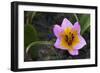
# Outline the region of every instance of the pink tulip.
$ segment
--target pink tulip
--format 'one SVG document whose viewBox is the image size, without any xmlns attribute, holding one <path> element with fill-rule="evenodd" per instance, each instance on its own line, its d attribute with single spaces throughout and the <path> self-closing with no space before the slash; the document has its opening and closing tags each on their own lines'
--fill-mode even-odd
<svg viewBox="0 0 100 73">
<path fill-rule="evenodd" d="M 53 31 L 55 35 L 57 38 L 55 44 L 54 43 L 55 48 L 58 48 L 63 50 L 67 50 L 68 51 L 70 55 L 78 55 L 79 54 L 78 51 L 80 49 L 86 45 L 86 41 L 85 40 L 80 34 L 81 29 L 80 26 L 79 22 L 75 22 L 73 26 L 72 23 L 67 19 L 65 17 L 61 25 L 62 26 L 56 25 L 58 24 L 54 25 Z"/>
</svg>

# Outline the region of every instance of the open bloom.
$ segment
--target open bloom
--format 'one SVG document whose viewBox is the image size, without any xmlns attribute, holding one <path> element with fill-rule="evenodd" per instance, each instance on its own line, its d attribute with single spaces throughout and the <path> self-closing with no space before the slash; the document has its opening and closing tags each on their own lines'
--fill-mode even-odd
<svg viewBox="0 0 100 73">
<path fill-rule="evenodd" d="M 74 55 L 78 55 L 78 50 L 85 46 L 86 44 L 86 42 L 84 38 L 80 35 L 80 29 L 81 31 L 79 22 L 75 22 L 73 26 L 72 23 L 67 19 L 65 17 L 61 25 L 62 26 L 56 25 L 58 24 L 54 25 L 53 31 L 55 35 L 57 38 L 57 39 L 54 45 L 55 47 L 60 49 L 67 50 L 68 50 L 69 54 Z"/>
</svg>

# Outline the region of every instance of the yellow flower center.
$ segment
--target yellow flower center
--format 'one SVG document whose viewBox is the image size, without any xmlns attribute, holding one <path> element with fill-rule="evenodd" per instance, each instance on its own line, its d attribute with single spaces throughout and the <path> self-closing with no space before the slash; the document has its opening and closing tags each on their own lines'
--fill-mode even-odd
<svg viewBox="0 0 100 73">
<path fill-rule="evenodd" d="M 69 46 L 70 45 L 71 45 L 74 39 L 74 37 L 73 33 L 69 32 L 66 36 L 65 34 L 65 39 Z"/>
<path fill-rule="evenodd" d="M 65 29 L 63 33 L 60 34 L 61 38 L 61 46 L 70 50 L 72 50 L 74 46 L 76 46 L 80 41 L 78 36 L 78 32 L 75 30 L 69 27 Z"/>
</svg>

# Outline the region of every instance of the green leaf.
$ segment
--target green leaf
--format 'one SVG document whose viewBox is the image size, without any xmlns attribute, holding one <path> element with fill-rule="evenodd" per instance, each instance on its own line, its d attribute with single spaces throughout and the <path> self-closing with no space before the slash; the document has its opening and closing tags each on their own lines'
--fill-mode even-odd
<svg viewBox="0 0 100 73">
<path fill-rule="evenodd" d="M 90 15 L 88 14 L 82 14 L 84 15 L 80 15 L 79 18 L 79 22 L 81 26 L 81 34 L 83 35 L 86 30 L 90 27 Z"/>
<path fill-rule="evenodd" d="M 25 12 L 26 18 L 26 23 L 24 24 L 32 24 L 32 20 L 36 14 L 36 12 Z"/>
<path fill-rule="evenodd" d="M 33 46 L 41 44 L 46 45 L 52 45 L 53 43 L 49 41 L 36 41 L 31 43 L 27 46 L 26 51 L 27 53 L 29 49 Z"/>
<path fill-rule="evenodd" d="M 36 61 L 35 60 L 39 59 L 40 55 L 41 57 L 43 53 L 45 57 L 47 55 L 45 55 L 47 51 L 44 50 L 50 50 L 48 49 L 52 44 L 53 46 L 53 43 L 49 41 L 36 41 L 31 43 L 27 46 L 26 50 L 26 54 L 31 55 L 29 56 L 33 59 L 32 60 Z M 43 57 L 42 59 L 44 59 Z M 48 46 L 48 47 L 47 48 L 47 46 Z M 41 53 L 42 53 L 42 54 L 41 55 Z"/>
<path fill-rule="evenodd" d="M 32 46 L 26 54 L 28 54 L 29 57 L 31 57 L 31 59 L 35 61 L 36 59 L 37 61 L 38 56 L 38 52 L 39 48 L 37 48 L 41 45 L 34 45 L 36 46 Z"/>
<path fill-rule="evenodd" d="M 37 32 L 35 28 L 31 25 L 30 24 L 26 24 L 24 27 L 24 47 L 26 48 L 30 43 L 38 40 Z"/>
</svg>

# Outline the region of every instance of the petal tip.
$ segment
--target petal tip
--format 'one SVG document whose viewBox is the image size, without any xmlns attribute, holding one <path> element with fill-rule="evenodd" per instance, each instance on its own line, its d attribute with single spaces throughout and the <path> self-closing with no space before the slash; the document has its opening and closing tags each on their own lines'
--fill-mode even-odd
<svg viewBox="0 0 100 73">
<path fill-rule="evenodd" d="M 72 23 L 66 18 L 64 18 L 62 23 L 61 26 L 64 30 L 65 29 L 68 27 L 73 27 Z"/>
<path fill-rule="evenodd" d="M 69 51 L 70 55 L 75 56 L 79 54 L 78 50 L 72 50 L 74 51 Z"/>
</svg>

